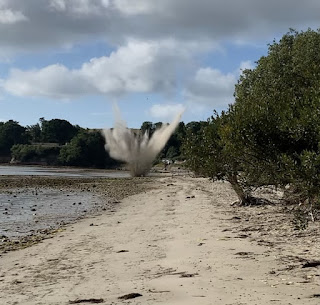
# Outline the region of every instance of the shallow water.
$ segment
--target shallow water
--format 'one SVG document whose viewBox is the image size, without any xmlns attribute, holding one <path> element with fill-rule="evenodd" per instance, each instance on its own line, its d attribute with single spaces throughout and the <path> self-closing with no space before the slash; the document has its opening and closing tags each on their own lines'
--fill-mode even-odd
<svg viewBox="0 0 320 305">
<path fill-rule="evenodd" d="M 73 190 L 71 188 L 60 190 L 56 188 L 42 187 L 30 187 L 22 185 L 11 189 L 5 189 L 0 192 L 0 240 L 3 235 L 7 237 L 19 237 L 33 234 L 43 229 L 54 229 L 88 215 L 92 215 L 111 206 L 108 200 L 97 193 L 78 189 Z M 118 171 L 87 169 L 54 168 L 35 166 L 10 166 L 0 165 L 0 175 L 4 179 L 17 179 L 28 176 L 50 176 L 50 178 L 61 177 L 73 179 L 78 178 L 127 178 L 131 175 L 126 171 Z M 7 178 L 5 176 L 18 176 Z M 160 174 L 154 173 L 151 176 Z"/>
<path fill-rule="evenodd" d="M 67 223 L 71 222 L 88 214 L 92 214 L 104 208 L 106 204 L 104 200 L 98 195 L 90 192 L 60 191 L 56 189 L 44 188 L 39 189 L 20 189 L 8 190 L 4 193 L 0 193 L 0 236 L 3 235 L 10 237 L 29 235 L 42 229 L 55 228 Z"/>
<path fill-rule="evenodd" d="M 131 175 L 126 171 L 113 171 L 109 170 L 89 169 L 65 168 L 56 167 L 49 168 L 51 167 L 29 166 L 18 166 L 0 165 L 0 176 L 14 175 L 21 176 L 52 176 L 59 177 L 92 178 L 126 178 Z"/>
</svg>

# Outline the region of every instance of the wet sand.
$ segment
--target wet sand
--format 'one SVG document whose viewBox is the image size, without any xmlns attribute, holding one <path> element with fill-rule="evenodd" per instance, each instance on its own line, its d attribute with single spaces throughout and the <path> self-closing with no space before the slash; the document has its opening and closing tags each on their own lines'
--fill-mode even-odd
<svg viewBox="0 0 320 305">
<path fill-rule="evenodd" d="M 316 264 L 307 264 L 318 259 L 320 230 L 317 222 L 304 231 L 294 231 L 286 210 L 280 205 L 266 205 L 251 207 L 230 206 L 237 199 L 227 183 L 212 183 L 205 179 L 185 177 L 166 177 L 153 180 L 154 189 L 121 199 L 116 211 L 104 211 L 101 215 L 85 219 L 66 227 L 64 231 L 34 246 L 1 255 L 0 298 L 3 305 L 24 304 L 28 305 L 92 303 L 111 304 L 202 304 L 231 305 L 276 304 L 287 305 L 319 304 L 319 270 Z"/>
<path fill-rule="evenodd" d="M 126 196 L 131 195 L 144 190 L 147 186 L 148 178 L 134 180 L 130 178 L 125 179 L 83 178 L 50 177 L 20 176 L 9 176 L 5 177 L 0 177 L 0 253 L 26 246 L 33 244 L 44 238 L 50 237 L 52 233 L 60 230 L 64 226 L 85 217 L 96 215 L 104 211 L 116 209 L 118 201 Z"/>
<path fill-rule="evenodd" d="M 104 208 L 104 203 L 100 195 L 85 191 L 80 193 L 72 191 L 62 191 L 55 189 L 49 188 L 33 189 L 25 188 L 23 189 L 12 189 L 8 190 L 4 193 L 0 194 L 0 236 L 6 236 L 10 238 L 29 235 L 43 229 L 55 229 L 62 225 L 66 224 L 85 216 L 89 214 L 95 214 Z"/>
</svg>

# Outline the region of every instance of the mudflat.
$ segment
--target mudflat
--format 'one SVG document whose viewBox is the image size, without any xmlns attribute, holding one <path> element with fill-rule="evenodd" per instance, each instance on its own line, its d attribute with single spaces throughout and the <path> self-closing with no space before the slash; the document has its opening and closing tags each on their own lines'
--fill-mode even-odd
<svg viewBox="0 0 320 305">
<path fill-rule="evenodd" d="M 123 196 L 116 209 L 103 211 L 99 215 L 86 218 L 65 227 L 63 231 L 31 247 L 2 254 L 0 258 L 0 304 L 94 304 L 215 304 L 219 305 L 262 304 L 320 304 L 319 272 L 317 261 L 319 250 L 319 224 L 313 223 L 304 231 L 295 231 L 288 212 L 282 204 L 250 207 L 230 206 L 237 199 L 227 183 L 212 183 L 206 179 L 183 176 L 153 178 L 151 189 L 145 189 L 134 195 Z"/>
<path fill-rule="evenodd" d="M 63 227 L 82 218 L 95 215 L 108 210 L 116 210 L 118 201 L 125 197 L 131 195 L 141 192 L 147 189 L 152 180 L 148 178 L 86 178 L 62 177 L 58 175 L 56 176 L 12 176 L 0 177 L 0 254 L 15 249 L 23 248 L 47 238 L 51 237 L 53 233 L 63 230 Z"/>
</svg>

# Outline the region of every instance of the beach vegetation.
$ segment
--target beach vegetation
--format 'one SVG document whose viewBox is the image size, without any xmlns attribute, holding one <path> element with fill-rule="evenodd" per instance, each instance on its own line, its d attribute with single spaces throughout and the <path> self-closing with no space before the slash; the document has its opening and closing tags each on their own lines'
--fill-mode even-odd
<svg viewBox="0 0 320 305">
<path fill-rule="evenodd" d="M 250 199 L 252 189 L 264 185 L 289 186 L 287 199 L 290 203 L 294 197 L 298 204 L 304 203 L 310 210 L 320 206 L 320 67 L 320 31 L 308 30 L 300 33 L 292 29 L 279 40 L 269 45 L 268 54 L 257 61 L 255 68 L 244 70 L 235 87 L 235 102 L 229 106 L 227 111 L 213 116 L 198 129 L 187 131 L 188 135 L 184 144 L 185 155 L 190 168 L 199 173 L 214 179 L 220 179 L 229 181 L 239 196 L 239 200 L 245 203 L 241 194 Z M 232 184 L 232 176 L 237 183 Z"/>
</svg>

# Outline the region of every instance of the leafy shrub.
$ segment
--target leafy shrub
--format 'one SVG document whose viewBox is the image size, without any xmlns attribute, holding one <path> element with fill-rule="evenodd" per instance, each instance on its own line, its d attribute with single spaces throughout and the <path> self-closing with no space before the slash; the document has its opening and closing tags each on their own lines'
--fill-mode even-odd
<svg viewBox="0 0 320 305">
<path fill-rule="evenodd" d="M 234 188 L 242 202 L 251 202 L 251 189 L 260 186 L 270 184 L 284 186 L 289 184 L 300 191 L 296 194 L 299 202 L 306 202 L 313 210 L 320 205 L 320 52 L 320 31 L 309 30 L 305 32 L 297 32 L 293 30 L 284 35 L 279 42 L 273 42 L 269 47 L 268 55 L 260 58 L 255 68 L 244 70 L 235 88 L 235 103 L 229 107 L 228 111 L 219 116 L 217 114 L 211 118 L 197 130 L 187 130 L 187 136 L 184 144 L 185 152 L 190 168 L 199 173 L 214 179 L 228 180 Z"/>
<path fill-rule="evenodd" d="M 11 151 L 12 157 L 15 162 L 35 163 L 42 162 L 53 165 L 53 164 L 57 164 L 57 161 L 60 150 L 60 147 L 56 146 L 46 146 L 38 145 L 20 144 L 12 146 Z"/>
<path fill-rule="evenodd" d="M 62 147 L 59 157 L 59 161 L 64 165 L 77 166 L 92 167 L 96 167 L 101 168 L 118 166 L 119 162 L 112 159 L 106 151 L 104 147 L 105 141 L 101 133 L 97 131 L 92 131 L 92 132 L 83 130 L 78 133 L 68 144 Z"/>
</svg>

